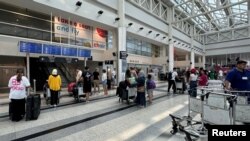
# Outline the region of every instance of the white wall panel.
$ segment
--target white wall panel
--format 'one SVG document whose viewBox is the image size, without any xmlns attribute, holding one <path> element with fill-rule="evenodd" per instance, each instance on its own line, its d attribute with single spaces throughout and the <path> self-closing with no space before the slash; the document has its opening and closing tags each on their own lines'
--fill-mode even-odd
<svg viewBox="0 0 250 141">
<path fill-rule="evenodd" d="M 160 31 L 167 33 L 168 31 L 168 25 L 166 23 L 150 14 L 141 9 L 138 8 L 132 4 L 128 2 L 126 2 L 125 7 L 126 16 L 128 16 L 139 21 L 143 22 L 145 24 L 152 26 L 152 28 L 158 29 Z"/>
<path fill-rule="evenodd" d="M 98 2 L 108 7 L 110 7 L 114 9 L 117 9 L 118 3 L 119 0 L 95 0 Z M 85 0 L 85 1 L 86 1 L 87 0 Z"/>
<path fill-rule="evenodd" d="M 250 45 L 246 45 L 248 46 L 238 46 L 230 47 L 222 48 L 207 50 L 206 52 L 206 56 L 220 55 L 225 54 L 230 54 L 241 53 L 245 53 L 250 52 Z"/>
</svg>

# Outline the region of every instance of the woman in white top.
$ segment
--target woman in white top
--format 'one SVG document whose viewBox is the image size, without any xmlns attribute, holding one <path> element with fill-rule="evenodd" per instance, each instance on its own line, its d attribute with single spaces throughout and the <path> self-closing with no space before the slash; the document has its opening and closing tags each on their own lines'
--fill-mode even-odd
<svg viewBox="0 0 250 141">
<path fill-rule="evenodd" d="M 108 95 L 107 84 L 107 74 L 105 69 L 103 69 L 102 77 L 102 81 L 104 93 L 104 95 Z"/>
<path fill-rule="evenodd" d="M 22 69 L 18 69 L 17 72 L 17 74 L 11 77 L 9 81 L 8 86 L 10 88 L 10 92 L 9 99 L 11 100 L 10 107 L 10 117 L 12 121 L 19 121 L 24 117 L 25 111 L 25 104 L 26 92 L 26 88 L 30 87 L 30 83 L 28 79 L 24 76 L 23 75 L 23 71 Z"/>
<path fill-rule="evenodd" d="M 189 93 L 191 97 L 196 97 L 197 95 L 197 82 L 198 74 L 197 76 L 196 71 L 197 70 L 193 69 L 191 71 L 190 79 L 189 77 L 189 82 L 190 88 Z"/>
</svg>

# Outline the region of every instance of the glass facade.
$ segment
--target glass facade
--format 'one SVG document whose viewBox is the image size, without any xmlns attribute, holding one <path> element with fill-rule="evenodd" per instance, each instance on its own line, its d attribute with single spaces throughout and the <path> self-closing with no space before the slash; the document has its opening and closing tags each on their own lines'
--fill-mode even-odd
<svg viewBox="0 0 250 141">
<path fill-rule="evenodd" d="M 195 16 L 192 20 L 193 22 L 197 24 L 197 26 L 206 31 L 208 31 L 212 28 L 217 30 L 229 28 L 227 27 L 235 27 L 239 26 L 246 25 L 248 20 L 247 9 L 247 3 L 242 0 L 204 0 L 194 1 L 194 3 L 191 2 L 193 1 L 181 0 L 175 0 L 173 1 L 177 4 L 182 4 L 177 8 L 180 10 L 188 16 L 191 16 L 192 11 L 199 16 Z M 206 14 L 202 14 L 209 11 L 213 11 Z M 232 5 L 232 6 L 225 7 L 226 5 Z M 220 8 L 224 7 L 226 8 Z"/>
<path fill-rule="evenodd" d="M 129 53 L 139 55 L 151 57 L 154 55 L 156 56 L 154 57 L 156 57 L 160 56 L 160 52 L 158 50 L 159 47 L 150 43 L 143 41 L 141 41 L 141 40 L 129 37 L 127 37 L 127 43 L 126 45 L 128 54 Z"/>
<path fill-rule="evenodd" d="M 53 16 L 39 13 L 25 9 L 20 8 L 2 3 L 0 3 L 0 34 L 20 37 L 40 40 L 56 42 L 57 43 L 69 44 L 74 45 L 95 48 L 102 48 L 104 49 L 112 47 L 112 33 L 110 36 L 110 32 L 99 28 L 90 26 L 74 21 L 60 17 Z"/>
</svg>

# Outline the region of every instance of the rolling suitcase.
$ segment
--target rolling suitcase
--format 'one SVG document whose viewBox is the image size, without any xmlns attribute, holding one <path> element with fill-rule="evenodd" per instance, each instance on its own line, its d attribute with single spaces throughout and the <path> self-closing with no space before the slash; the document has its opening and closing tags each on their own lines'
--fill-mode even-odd
<svg viewBox="0 0 250 141">
<path fill-rule="evenodd" d="M 30 95 L 27 97 L 26 106 L 26 121 L 31 120 L 35 120 L 39 118 L 37 117 L 41 114 L 40 113 L 41 99 L 39 94 L 35 94 L 37 95 Z"/>
</svg>

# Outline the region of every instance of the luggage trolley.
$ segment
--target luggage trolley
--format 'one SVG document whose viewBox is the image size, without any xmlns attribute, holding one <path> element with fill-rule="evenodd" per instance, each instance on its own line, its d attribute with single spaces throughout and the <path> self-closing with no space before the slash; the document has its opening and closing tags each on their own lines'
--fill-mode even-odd
<svg viewBox="0 0 250 141">
<path fill-rule="evenodd" d="M 250 107 L 250 103 L 249 99 L 250 95 L 250 91 L 230 91 L 231 94 L 236 95 L 237 95 L 237 101 L 235 105 L 235 109 L 233 110 L 234 112 L 233 111 L 234 120 L 234 124 L 238 124 L 235 122 L 250 123 L 250 113 L 249 115 Z"/>
<path fill-rule="evenodd" d="M 176 90 L 180 92 L 178 93 L 184 94 L 185 90 L 186 90 L 186 86 L 185 79 L 181 77 L 182 78 L 176 79 L 175 83 L 176 85 Z"/>
<path fill-rule="evenodd" d="M 80 97 L 85 97 L 86 96 L 83 91 L 83 86 L 79 85 L 80 86 L 75 85 L 73 89 L 73 92 L 74 98 L 76 102 L 80 102 L 80 100 L 81 102 Z"/>
<path fill-rule="evenodd" d="M 50 104 L 51 94 L 50 89 L 48 88 L 46 88 L 46 97 L 45 98 L 47 106 L 48 105 Z"/>
<path fill-rule="evenodd" d="M 212 97 L 213 93 L 215 93 L 220 96 L 220 93 L 214 91 L 224 91 L 224 89 L 218 88 L 214 88 L 212 89 L 208 87 L 199 87 L 196 89 L 201 90 L 202 93 L 198 93 L 200 97 L 196 98 L 189 96 L 189 105 L 188 116 L 181 117 L 179 116 L 169 115 L 172 119 L 172 126 L 173 124 L 172 130 L 170 133 L 174 134 L 179 131 L 181 131 L 185 133 L 186 137 L 185 136 L 186 141 L 191 141 L 196 140 L 201 137 L 203 137 L 207 135 L 207 131 L 204 124 L 206 123 L 213 124 L 213 120 L 212 120 L 206 116 L 209 115 L 213 115 L 215 114 L 211 114 L 211 112 L 204 108 L 209 104 L 208 99 Z M 201 114 L 201 121 L 194 121 L 190 115 L 191 111 L 196 113 Z M 235 100 L 235 96 L 230 95 L 228 94 L 224 94 L 224 96 L 227 96 L 227 100 L 231 103 L 232 107 L 234 106 L 233 101 Z M 231 111 L 226 111 L 231 115 L 230 118 L 230 123 L 232 123 L 232 112 L 233 107 L 232 109 L 231 107 Z M 201 124 L 200 128 L 195 128 L 192 126 Z M 221 102 L 220 99 L 219 102 Z"/>
<path fill-rule="evenodd" d="M 188 116 L 183 116 L 183 117 L 170 114 L 170 116 L 172 119 L 172 125 L 173 125 L 172 129 L 170 133 L 174 135 L 177 131 L 178 133 L 178 126 L 180 131 L 184 132 L 186 136 L 185 139 L 188 141 L 190 141 L 195 140 L 201 136 L 206 135 L 207 131 L 204 126 L 203 117 L 203 107 L 205 99 L 205 96 L 209 94 L 208 93 L 204 94 L 205 93 L 197 93 L 201 96 L 197 98 L 189 96 L 188 112 Z M 193 120 L 190 114 L 193 112 L 201 115 L 201 121 L 197 121 Z M 197 128 L 193 126 L 196 125 L 202 125 L 198 127 Z"/>
<path fill-rule="evenodd" d="M 203 105 L 204 121 L 204 123 L 211 124 L 222 125 L 220 124 L 228 125 L 232 125 L 233 123 L 233 111 L 235 103 L 237 99 L 237 96 L 229 94 L 222 93 L 216 92 L 210 92 L 209 95 L 207 103 Z M 211 101 L 211 97 L 215 97 L 212 99 Z"/>
<path fill-rule="evenodd" d="M 218 85 L 216 86 L 221 85 L 223 84 L 223 81 L 219 80 L 208 80 L 208 86 L 211 86 Z"/>
</svg>

